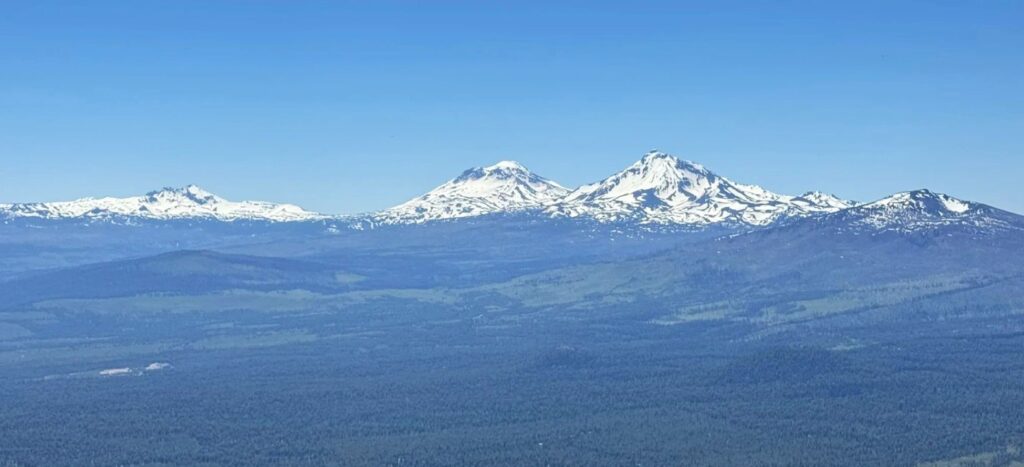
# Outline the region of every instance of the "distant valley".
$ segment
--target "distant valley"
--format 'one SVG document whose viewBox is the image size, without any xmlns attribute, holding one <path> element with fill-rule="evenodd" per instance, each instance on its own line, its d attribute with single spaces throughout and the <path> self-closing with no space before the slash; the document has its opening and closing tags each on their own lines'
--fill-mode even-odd
<svg viewBox="0 0 1024 467">
<path fill-rule="evenodd" d="M 114 464 L 175 458 L 214 463 L 327 463 L 341 455 L 361 464 L 396 464 L 411 455 L 426 464 L 443 463 L 455 429 L 460 439 L 486 433 L 456 464 L 530 464 L 544 458 L 542 446 L 562 446 L 566 464 L 612 459 L 626 463 L 662 464 L 688 457 L 700 464 L 794 464 L 812 459 L 834 465 L 912 464 L 989 454 L 1012 461 L 1022 438 L 1019 347 L 1024 343 L 1024 217 L 984 204 L 922 189 L 858 203 L 816 191 L 793 197 L 733 181 L 692 162 L 653 151 L 625 170 L 595 184 L 569 189 L 509 161 L 468 170 L 424 195 L 385 211 L 351 216 L 326 215 L 279 203 L 230 201 L 194 186 L 156 191 L 139 197 L 0 205 L 0 387 L 12 402 L 0 411 L 0 435 L 17 444 L 69 439 L 51 452 L 0 452 L 0 459 L 43 465 L 56 458 Z M 139 439 L 139 450 L 106 451 L 104 439 Z M 250 418 L 271 420 L 297 436 L 280 439 Z M 215 447 L 216 431 L 252 442 Z M 81 436 L 98 423 L 110 436 Z M 224 413 L 223 401 L 250 409 Z M 190 426 L 188 435 L 166 432 L 173 426 Z M 162 445 L 141 441 L 165 436 L 175 441 Z M 828 436 L 808 439 L 807 426 Z"/>
</svg>

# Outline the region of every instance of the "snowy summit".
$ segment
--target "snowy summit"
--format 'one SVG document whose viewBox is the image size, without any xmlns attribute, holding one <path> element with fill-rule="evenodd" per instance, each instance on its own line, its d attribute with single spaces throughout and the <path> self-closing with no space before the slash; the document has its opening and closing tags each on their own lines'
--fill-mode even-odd
<svg viewBox="0 0 1024 467">
<path fill-rule="evenodd" d="M 375 221 L 388 224 L 399 223 L 419 223 L 436 220 L 463 218 L 498 213 L 513 213 L 541 208 L 554 202 L 567 194 L 569 190 L 554 182 L 534 174 L 516 161 L 502 161 L 490 166 L 473 168 L 423 195 L 402 204 L 373 215 Z"/>
</svg>

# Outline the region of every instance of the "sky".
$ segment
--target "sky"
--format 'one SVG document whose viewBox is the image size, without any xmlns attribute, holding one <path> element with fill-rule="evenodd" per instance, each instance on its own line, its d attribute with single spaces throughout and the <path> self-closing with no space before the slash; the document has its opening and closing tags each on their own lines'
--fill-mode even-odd
<svg viewBox="0 0 1024 467">
<path fill-rule="evenodd" d="M 54 201 L 90 196 L 126 196 L 193 183 L 229 199 L 288 202 L 326 213 L 357 213 L 388 207 L 420 194 L 472 167 L 512 159 L 568 187 L 596 181 L 624 168 L 654 148 L 701 163 L 721 175 L 791 195 L 817 189 L 865 202 L 897 191 L 927 188 L 1024 214 L 1024 2 L 900 1 L 598 2 L 187 1 L 36 1 L 0 5 L 0 202 Z"/>
</svg>

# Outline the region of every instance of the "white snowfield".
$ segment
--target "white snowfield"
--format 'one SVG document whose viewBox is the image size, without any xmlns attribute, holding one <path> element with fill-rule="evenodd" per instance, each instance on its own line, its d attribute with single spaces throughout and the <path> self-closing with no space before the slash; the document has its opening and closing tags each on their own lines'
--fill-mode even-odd
<svg viewBox="0 0 1024 467">
<path fill-rule="evenodd" d="M 113 368 L 100 370 L 97 375 L 105 377 L 134 375 L 139 376 L 147 372 L 159 371 L 169 369 L 172 367 L 169 363 L 163 362 L 153 362 L 140 369 L 131 367 Z M 81 375 L 82 373 L 67 375 L 70 376 Z"/>
<path fill-rule="evenodd" d="M 194 218 L 226 221 L 251 220 L 282 222 L 314 220 L 328 218 L 324 215 L 304 210 L 296 205 L 251 201 L 234 202 L 223 199 L 192 184 L 183 188 L 166 188 L 140 196 L 121 198 L 85 198 L 73 201 L 0 205 L 0 214 L 5 214 L 9 217 L 29 217 L 51 219 L 83 218 L 90 219 L 109 219 L 118 217 L 162 220 Z"/>
<path fill-rule="evenodd" d="M 75 201 L 0 205 L 0 220 L 16 218 L 118 220 L 130 223 L 136 219 L 206 219 L 224 221 L 302 222 L 333 219 L 354 229 L 393 224 L 415 224 L 496 214 L 528 214 L 542 217 L 584 219 L 603 223 L 624 222 L 651 225 L 679 225 L 700 227 L 719 224 L 761 227 L 787 219 L 843 213 L 859 216 L 855 221 L 866 227 L 910 229 L 951 223 L 984 224 L 988 207 L 924 190 L 896 194 L 881 200 L 862 205 L 820 192 L 809 192 L 799 196 L 777 194 L 755 185 L 742 184 L 718 175 L 699 164 L 653 150 L 626 169 L 603 180 L 571 190 L 555 182 L 535 174 L 517 162 L 508 161 L 469 170 L 425 194 L 389 209 L 359 216 L 330 216 L 308 211 L 294 205 L 252 201 L 232 202 L 192 185 L 177 189 L 167 188 L 140 196 L 124 198 L 86 198 Z"/>
<path fill-rule="evenodd" d="M 171 368 L 171 364 L 164 362 L 153 362 L 142 369 L 145 371 L 158 371 L 167 369 Z"/>
<path fill-rule="evenodd" d="M 110 369 L 101 370 L 99 373 L 100 376 L 121 376 L 130 374 L 132 372 L 131 368 L 114 368 Z"/>
</svg>

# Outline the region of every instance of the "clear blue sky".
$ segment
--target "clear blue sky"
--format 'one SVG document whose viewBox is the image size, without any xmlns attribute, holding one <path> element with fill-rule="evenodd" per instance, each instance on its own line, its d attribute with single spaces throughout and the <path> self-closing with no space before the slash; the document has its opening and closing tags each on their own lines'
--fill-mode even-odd
<svg viewBox="0 0 1024 467">
<path fill-rule="evenodd" d="M 385 208 L 429 189 L 469 167 L 512 158 L 548 177 L 573 186 L 603 178 L 655 148 L 701 162 L 726 177 L 789 194 L 818 189 L 865 201 L 896 191 L 925 187 L 1024 213 L 1024 1 L 684 2 L 476 2 L 125 1 L 5 2 L 0 13 L 0 202 L 56 200 L 92 195 L 135 195 L 163 186 L 195 183 L 228 198 L 283 201 L 334 214 Z"/>
</svg>

